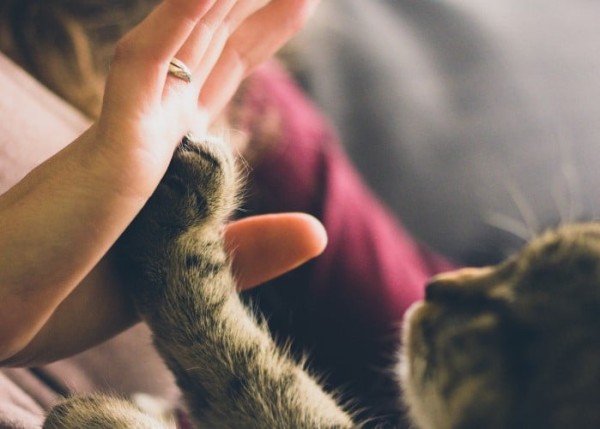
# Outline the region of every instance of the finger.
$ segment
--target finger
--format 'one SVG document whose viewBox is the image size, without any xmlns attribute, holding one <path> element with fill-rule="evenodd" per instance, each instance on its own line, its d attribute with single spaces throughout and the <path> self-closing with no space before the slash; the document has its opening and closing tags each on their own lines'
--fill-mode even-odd
<svg viewBox="0 0 600 429">
<path fill-rule="evenodd" d="M 246 18 L 262 8 L 268 4 L 272 0 L 238 0 L 235 6 L 229 14 L 227 18 L 227 22 L 228 26 L 232 29 L 236 29 Z"/>
<path fill-rule="evenodd" d="M 181 47 L 195 27 L 197 22 L 208 12 L 215 1 L 221 3 L 228 0 L 164 0 L 137 26 L 124 37 L 117 45 L 106 87 L 105 106 L 110 105 L 110 110 L 103 107 L 104 111 L 111 110 L 113 115 L 122 115 L 124 110 L 135 109 L 159 100 L 163 93 L 169 61 Z"/>
<path fill-rule="evenodd" d="M 163 0 L 145 19 L 128 34 L 127 38 L 136 43 L 136 50 L 142 55 L 152 55 L 159 61 L 169 61 L 182 46 L 200 19 L 209 14 L 211 10 L 227 5 L 233 0 Z"/>
<path fill-rule="evenodd" d="M 197 61 L 194 70 L 193 79 L 199 92 L 202 87 L 206 79 L 221 56 L 224 48 L 230 36 L 246 18 L 254 13 L 270 1 L 268 0 L 237 0 L 227 15 L 221 14 L 214 19 L 213 22 L 220 20 L 217 25 L 213 25 L 210 43 L 206 45 L 201 60 Z"/>
<path fill-rule="evenodd" d="M 251 69 L 266 59 L 271 57 L 291 36 L 301 29 L 318 4 L 318 0 L 273 0 L 247 19 L 232 35 L 228 48 L 236 52 L 242 61 Z"/>
<path fill-rule="evenodd" d="M 295 213 L 257 216 L 230 223 L 225 232 L 225 240 L 227 249 L 231 251 L 233 258 L 233 266 L 238 279 L 238 285 L 240 289 L 248 289 L 286 272 L 296 267 L 323 252 L 327 242 L 326 233 L 321 223 L 313 217 L 305 214 Z"/>
<path fill-rule="evenodd" d="M 195 26 L 188 38 L 178 51 L 175 56 L 185 63 L 191 70 L 195 70 L 201 63 L 215 33 L 229 13 L 236 5 L 236 0 L 224 0 L 216 3 L 210 10 Z"/>
<path fill-rule="evenodd" d="M 218 114 L 234 93 L 242 79 L 263 61 L 269 58 L 302 27 L 317 5 L 319 0 L 274 0 L 248 18 L 234 33 L 229 39 L 215 66 L 209 75 L 199 98 L 199 104 L 205 107 L 214 115 Z"/>
<path fill-rule="evenodd" d="M 194 85 L 190 92 L 199 93 L 207 77 L 219 58 L 230 35 L 246 18 L 270 0 L 231 0 L 219 2 L 199 21 L 187 40 L 175 56 L 185 63 L 193 72 L 191 79 Z M 175 97 L 180 99 L 179 85 L 167 85 L 164 96 L 168 96 L 171 90 L 175 89 Z M 186 84 L 183 80 L 178 84 Z"/>
</svg>

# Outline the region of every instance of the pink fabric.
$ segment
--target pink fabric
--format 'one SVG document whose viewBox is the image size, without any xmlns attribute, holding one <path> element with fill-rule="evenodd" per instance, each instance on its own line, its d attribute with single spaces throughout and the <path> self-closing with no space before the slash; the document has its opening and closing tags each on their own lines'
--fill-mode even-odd
<svg viewBox="0 0 600 429">
<path fill-rule="evenodd" d="M 399 328 L 405 309 L 423 296 L 425 282 L 431 275 L 451 268 L 450 264 L 411 239 L 401 225 L 364 185 L 342 151 L 335 134 L 323 118 L 282 70 L 271 65 L 260 70 L 249 85 L 247 100 L 253 112 L 276 112 L 279 134 L 278 146 L 252 172 L 250 181 L 254 187 L 249 196 L 255 212 L 303 211 L 315 215 L 324 223 L 329 235 L 329 245 L 322 256 L 293 273 L 275 281 L 273 286 L 257 293 L 256 298 L 268 314 L 273 329 L 282 337 L 291 337 L 298 348 L 310 351 L 311 361 L 318 372 L 328 374 L 332 388 L 346 387 L 352 395 L 363 394 L 364 405 L 373 406 L 398 394 L 388 382 L 381 379 L 391 364 L 398 345 Z M 279 305 L 271 304 L 279 299 Z"/>
<path fill-rule="evenodd" d="M 422 298 L 425 281 L 433 274 L 451 268 L 451 264 L 418 244 L 406 232 L 402 226 L 366 187 L 343 153 L 335 135 L 312 105 L 307 101 L 287 75 L 276 67 L 271 66 L 261 69 L 252 83 L 249 98 L 251 103 L 264 106 L 271 105 L 272 110 L 280 113 L 281 131 L 279 146 L 253 170 L 252 180 L 262 198 L 261 210 L 269 212 L 297 210 L 314 214 L 324 223 L 329 235 L 329 244 L 324 254 L 318 258 L 307 292 L 316 303 L 326 300 L 337 309 L 352 315 L 374 332 L 388 327 L 400 319 L 409 305 Z"/>
<path fill-rule="evenodd" d="M 37 165 L 57 152 L 89 126 L 89 121 L 0 53 L 0 195 L 15 184 L 27 173 Z"/>
</svg>

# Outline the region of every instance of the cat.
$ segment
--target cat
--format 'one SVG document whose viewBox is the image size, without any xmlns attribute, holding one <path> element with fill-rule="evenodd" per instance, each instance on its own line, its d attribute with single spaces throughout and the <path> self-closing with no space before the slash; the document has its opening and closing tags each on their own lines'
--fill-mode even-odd
<svg viewBox="0 0 600 429">
<path fill-rule="evenodd" d="M 600 224 L 589 223 L 568 225 L 548 232 L 535 239 L 518 254 L 498 266 L 478 269 L 465 269 L 433 278 L 427 288 L 424 302 L 412 305 L 405 317 L 403 333 L 403 354 L 399 368 L 405 398 L 412 418 L 420 429 L 517 429 L 600 428 Z"/>
<path fill-rule="evenodd" d="M 518 255 L 495 267 L 461 270 L 433 278 L 427 287 L 424 301 L 412 306 L 404 321 L 402 355 L 397 370 L 409 414 L 419 429 L 600 428 L 600 224 L 570 225 L 537 238 Z M 326 393 L 304 367 L 275 345 L 264 325 L 240 302 L 221 237 L 221 227 L 235 205 L 238 186 L 234 159 L 224 143 L 212 140 L 196 142 L 187 137 L 177 150 L 171 164 L 157 191 L 117 245 L 133 288 L 131 294 L 138 312 L 153 331 L 155 345 L 174 375 L 184 395 L 193 422 L 199 428 L 222 428 L 341 429 L 362 427 L 368 423 L 356 421 L 354 412 L 338 403 L 334 394 Z M 51 410 L 45 423 L 45 429 L 96 428 L 168 428 L 170 423 L 156 420 L 122 399 L 98 396 L 68 398 Z"/>
</svg>

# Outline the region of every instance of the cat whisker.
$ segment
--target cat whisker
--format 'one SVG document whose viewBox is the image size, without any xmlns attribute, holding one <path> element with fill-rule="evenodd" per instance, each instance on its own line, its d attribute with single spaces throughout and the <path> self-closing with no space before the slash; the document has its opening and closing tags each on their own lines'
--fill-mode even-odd
<svg viewBox="0 0 600 429">
<path fill-rule="evenodd" d="M 541 228 L 539 222 L 532 205 L 528 200 L 517 183 L 508 176 L 505 179 L 505 186 L 506 190 L 518 211 L 523 221 L 522 224 L 527 230 L 527 234 L 516 235 L 519 237 L 527 236 L 528 240 L 532 238 L 541 231 Z"/>
<path fill-rule="evenodd" d="M 498 213 L 491 213 L 485 217 L 486 223 L 491 226 L 503 231 L 510 233 L 521 240 L 525 243 L 529 242 L 535 235 L 523 222 L 504 214 Z"/>
<path fill-rule="evenodd" d="M 581 215 L 583 211 L 583 205 L 582 196 L 580 191 L 582 188 L 579 174 L 574 161 L 571 140 L 565 137 L 563 132 L 558 131 L 557 140 L 559 151 L 559 158 L 561 161 L 559 172 L 558 181 L 552 189 L 552 193 L 559 213 L 561 225 L 567 223 L 577 220 Z M 559 188 L 562 183 L 564 186 L 564 193 L 561 193 Z M 564 195 L 563 199 L 560 195 Z"/>
</svg>

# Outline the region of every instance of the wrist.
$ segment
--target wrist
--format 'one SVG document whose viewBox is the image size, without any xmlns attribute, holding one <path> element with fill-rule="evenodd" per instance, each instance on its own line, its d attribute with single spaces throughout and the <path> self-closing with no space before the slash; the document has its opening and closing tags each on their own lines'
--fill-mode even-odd
<svg viewBox="0 0 600 429">
<path fill-rule="evenodd" d="M 131 139 L 143 140 L 144 136 L 129 136 L 124 134 L 117 138 L 114 132 L 101 130 L 96 123 L 72 144 L 73 148 L 73 157 L 88 187 L 95 191 L 90 196 L 100 192 L 107 197 L 122 199 L 141 208 L 157 187 L 169 164 L 174 148 L 166 147 L 160 147 L 155 150 L 145 145 L 132 144 Z"/>
<path fill-rule="evenodd" d="M 121 172 L 122 168 L 113 164 L 97 152 L 92 132 L 88 131 L 75 142 L 33 170 L 20 182 L 0 197 L 0 245 L 2 282 L 0 286 L 0 311 L 5 316 L 0 318 L 0 359 L 6 359 L 25 347 L 40 331 L 111 247 L 142 207 L 151 191 L 123 191 L 123 182 L 129 179 Z"/>
</svg>

